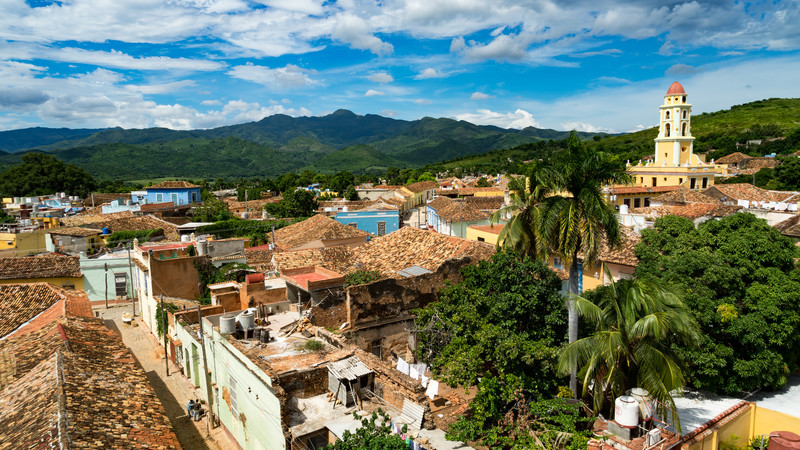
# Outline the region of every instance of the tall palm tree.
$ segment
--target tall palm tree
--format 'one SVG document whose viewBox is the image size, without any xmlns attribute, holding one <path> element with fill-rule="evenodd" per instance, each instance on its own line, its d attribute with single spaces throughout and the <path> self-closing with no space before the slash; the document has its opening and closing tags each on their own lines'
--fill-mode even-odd
<svg viewBox="0 0 800 450">
<path fill-rule="evenodd" d="M 579 375 L 582 381 L 584 396 L 591 385 L 595 413 L 602 411 L 605 405 L 612 406 L 614 399 L 634 387 L 645 388 L 658 403 L 657 412 L 664 418 L 668 417 L 668 410 L 675 411 L 675 403 L 669 392 L 683 387 L 685 383 L 683 364 L 671 348 L 672 343 L 695 344 L 699 343 L 699 329 L 689 310 L 682 302 L 679 294 L 653 280 L 624 280 L 614 283 L 612 278 L 610 285 L 602 288 L 594 295 L 594 302 L 578 296 L 569 299 L 579 314 L 593 324 L 596 331 L 591 335 L 569 344 L 562 352 L 559 359 L 559 371 L 565 374 L 580 368 Z M 673 415 L 676 430 L 680 433 L 680 422 L 677 415 Z"/>
<path fill-rule="evenodd" d="M 574 129 L 567 140 L 567 149 L 556 155 L 553 166 L 539 168 L 534 174 L 537 181 L 556 194 L 543 199 L 541 206 L 540 232 L 547 245 L 544 249 L 561 257 L 565 264 L 569 265 L 568 295 L 573 296 L 579 294 L 579 252 L 585 264 L 595 262 L 603 239 L 607 239 L 609 246 L 617 246 L 620 241 L 620 228 L 614 208 L 605 201 L 602 188 L 607 184 L 625 184 L 630 182 L 630 177 L 625 173 L 624 165 L 613 160 L 612 156 L 583 145 Z M 578 339 L 578 314 L 568 301 L 568 339 L 571 344 Z M 577 395 L 577 380 L 574 371 L 570 376 L 570 388 Z"/>
<path fill-rule="evenodd" d="M 508 218 L 499 234 L 497 244 L 499 248 L 512 251 L 536 259 L 542 254 L 542 242 L 539 236 L 539 228 L 540 216 L 539 203 L 545 196 L 545 186 L 537 185 L 531 190 L 529 177 L 512 177 L 508 185 L 510 193 L 510 203 L 492 214 L 490 222 L 493 225 Z"/>
</svg>

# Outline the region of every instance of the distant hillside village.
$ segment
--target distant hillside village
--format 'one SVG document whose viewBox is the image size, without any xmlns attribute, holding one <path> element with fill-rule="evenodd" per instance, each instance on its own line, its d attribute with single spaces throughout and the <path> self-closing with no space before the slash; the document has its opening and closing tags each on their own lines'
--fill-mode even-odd
<svg viewBox="0 0 800 450">
<path fill-rule="evenodd" d="M 476 440 L 451 441 L 453 423 L 474 413 L 475 386 L 454 386 L 420 356 L 420 310 L 437 305 L 444 293 L 503 250 L 514 216 L 527 208 L 518 199 L 536 185 L 524 174 L 444 174 L 397 186 L 385 180 L 350 186 L 347 194 L 314 183 L 284 190 L 249 190 L 244 199 L 236 189 L 211 190 L 187 181 L 165 181 L 126 193 L 61 193 L 3 198 L 0 244 L 0 448 L 62 447 L 125 448 L 200 448 L 198 442 L 222 448 L 271 449 L 321 449 L 358 432 L 377 409 L 388 412 L 388 431 L 414 449 L 487 448 Z M 636 276 L 641 254 L 635 249 L 663 218 L 679 216 L 695 226 L 747 213 L 769 225 L 765 229 L 794 240 L 800 239 L 799 192 L 766 189 L 747 182 L 723 183 L 727 179 L 745 180 L 763 168 L 776 168 L 782 161 L 773 155 L 755 156 L 739 152 L 714 160 L 694 152 L 690 104 L 684 88 L 676 81 L 655 109 L 660 121 L 652 155 L 625 165 L 628 182 L 600 187 L 620 226 L 620 244 L 603 243 L 595 255 L 578 254 L 577 281 L 563 256 L 549 255 L 545 262 L 564 297 L 573 281 L 581 294 Z M 720 443 L 736 434 L 743 445 L 771 433 L 770 449 L 782 439 L 774 431 L 800 431 L 800 397 L 794 384 L 788 412 L 769 404 L 716 397 L 714 402 L 676 401 L 677 409 L 664 416 L 654 415 L 646 393 L 637 395 L 633 409 L 618 404 L 612 417 L 594 416 L 591 406 L 574 400 L 581 414 L 593 420 L 582 430 L 591 449 L 724 448 Z M 742 150 L 756 148 L 761 142 L 742 142 Z M 548 448 L 565 448 L 567 436 Z M 797 322 L 787 334 L 800 334 Z"/>
</svg>

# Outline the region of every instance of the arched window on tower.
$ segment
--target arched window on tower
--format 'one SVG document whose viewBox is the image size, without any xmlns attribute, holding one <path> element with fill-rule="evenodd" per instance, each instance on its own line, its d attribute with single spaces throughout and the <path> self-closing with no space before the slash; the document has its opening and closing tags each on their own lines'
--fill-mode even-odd
<svg viewBox="0 0 800 450">
<path fill-rule="evenodd" d="M 665 137 L 670 137 L 670 128 L 668 123 L 665 127 Z"/>
<path fill-rule="evenodd" d="M 686 103 L 686 96 L 683 96 L 682 99 L 682 103 Z"/>
<path fill-rule="evenodd" d="M 683 119 L 687 119 L 688 113 L 688 111 L 687 110 L 683 110 Z"/>
<path fill-rule="evenodd" d="M 665 115 L 665 119 L 669 120 L 670 118 L 670 112 L 668 111 L 666 111 Z"/>
<path fill-rule="evenodd" d="M 682 126 L 682 136 L 686 136 L 687 134 L 687 123 L 683 123 Z"/>
</svg>

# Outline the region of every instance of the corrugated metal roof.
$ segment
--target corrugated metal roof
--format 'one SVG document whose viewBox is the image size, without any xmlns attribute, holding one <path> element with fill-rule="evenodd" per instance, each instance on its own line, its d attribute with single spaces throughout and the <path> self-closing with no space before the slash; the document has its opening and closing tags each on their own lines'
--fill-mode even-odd
<svg viewBox="0 0 800 450">
<path fill-rule="evenodd" d="M 408 400 L 409 399 L 404 399 L 401 415 L 398 417 L 398 421 L 405 423 L 417 429 L 421 429 L 424 412 L 424 407 Z"/>
<path fill-rule="evenodd" d="M 411 277 L 416 276 L 433 273 L 433 272 L 427 269 L 415 265 L 398 271 L 397 273 L 402 276 L 407 277 Z"/>
<path fill-rule="evenodd" d="M 338 379 L 346 379 L 350 381 L 354 381 L 360 377 L 371 373 L 371 370 L 365 365 L 355 356 L 351 356 L 342 360 L 330 363 L 328 366 L 329 371 Z"/>
</svg>

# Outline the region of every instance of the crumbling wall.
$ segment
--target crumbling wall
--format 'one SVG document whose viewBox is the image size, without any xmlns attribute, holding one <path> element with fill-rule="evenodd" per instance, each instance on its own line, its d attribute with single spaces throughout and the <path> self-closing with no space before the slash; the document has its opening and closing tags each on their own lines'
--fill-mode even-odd
<svg viewBox="0 0 800 450">
<path fill-rule="evenodd" d="M 413 309 L 424 307 L 438 299 L 438 293 L 448 280 L 454 283 L 463 280 L 459 270 L 464 266 L 472 263 L 473 259 L 469 257 L 464 257 L 445 261 L 436 272 L 409 278 L 380 280 L 366 285 L 352 286 L 347 289 L 348 316 L 347 320 L 351 327 L 387 319 L 409 316 Z"/>
<path fill-rule="evenodd" d="M 294 371 L 278 375 L 277 382 L 283 389 L 288 397 L 307 398 L 326 393 L 328 390 L 328 371 L 327 366 L 322 365 L 316 368 L 310 368 L 306 370 Z"/>
<path fill-rule="evenodd" d="M 374 373 L 374 393 L 399 411 L 401 410 L 405 399 L 421 405 L 425 410 L 422 427 L 428 429 L 434 429 L 433 415 L 430 411 L 430 404 L 425 394 L 425 388 L 416 380 L 398 371 L 390 364 L 382 361 L 372 354 L 356 349 L 355 355 Z"/>
<path fill-rule="evenodd" d="M 332 328 L 338 329 L 344 323 L 348 321 L 348 312 L 347 299 L 345 293 L 340 289 L 334 289 L 328 291 L 318 304 L 311 309 L 311 319 L 313 324 L 319 327 Z"/>
</svg>

